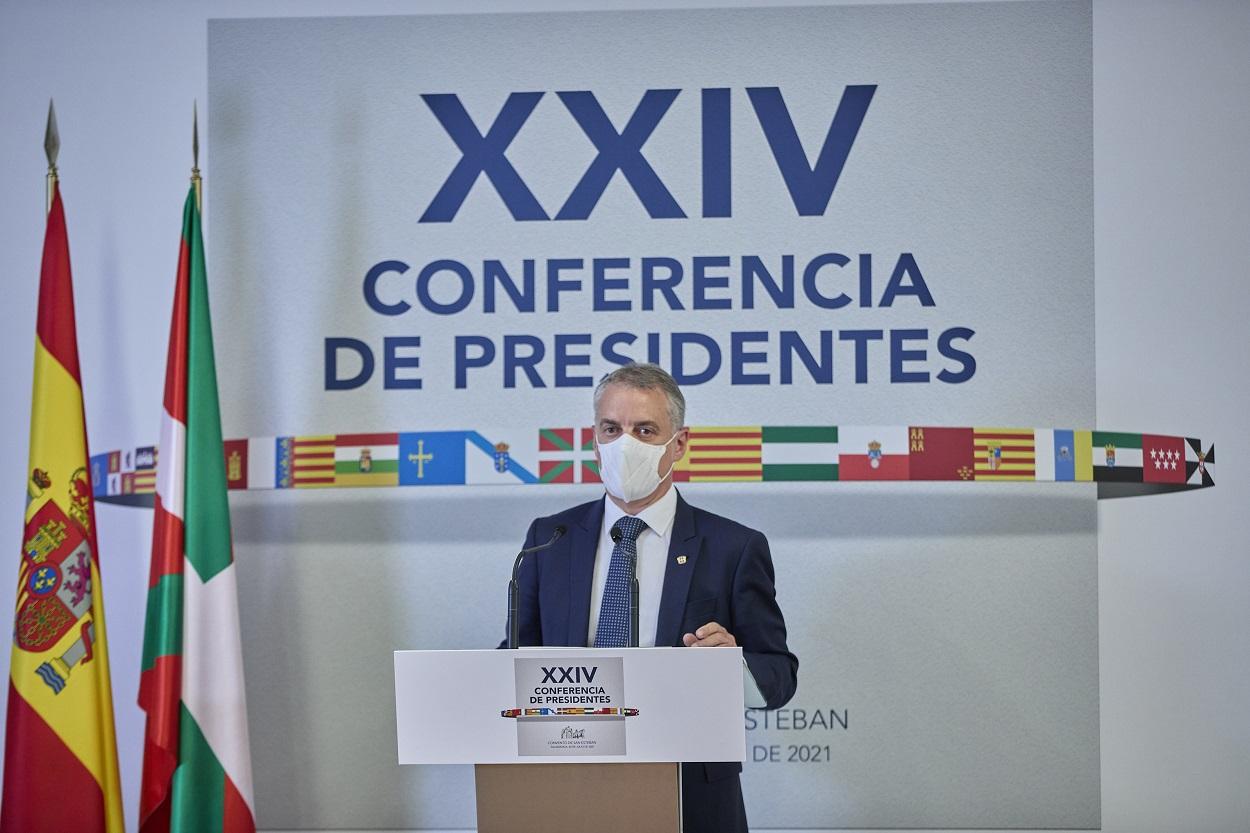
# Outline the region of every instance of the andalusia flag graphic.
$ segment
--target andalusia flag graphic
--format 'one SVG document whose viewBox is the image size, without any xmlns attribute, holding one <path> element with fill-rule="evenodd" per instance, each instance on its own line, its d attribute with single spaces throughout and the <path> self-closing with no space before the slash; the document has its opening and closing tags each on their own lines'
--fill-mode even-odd
<svg viewBox="0 0 1250 833">
<path fill-rule="evenodd" d="M 6 833 L 120 833 L 123 828 L 103 604 L 97 551 L 66 226 L 59 190 L 54 190 L 47 223 L 39 295 L 25 520 L 11 655 L 0 832 Z"/>
<path fill-rule="evenodd" d="M 252 782 L 225 467 L 199 211 L 193 189 L 186 201 L 167 362 L 150 575 L 139 700 L 147 719 L 140 801 L 140 830 L 185 833 L 204 831 L 254 831 Z"/>
</svg>

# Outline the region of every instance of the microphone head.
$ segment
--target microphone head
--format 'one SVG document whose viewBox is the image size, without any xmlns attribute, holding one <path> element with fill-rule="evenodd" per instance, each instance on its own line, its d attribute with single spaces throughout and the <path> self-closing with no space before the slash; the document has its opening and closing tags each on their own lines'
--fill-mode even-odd
<svg viewBox="0 0 1250 833">
<path fill-rule="evenodd" d="M 552 542 L 556 541 L 563 536 L 567 532 L 567 528 L 562 525 L 558 525 L 554 528 L 553 533 Z"/>
<path fill-rule="evenodd" d="M 610 537 L 614 544 L 619 543 L 622 537 L 622 532 L 618 525 L 614 525 L 610 530 Z"/>
</svg>

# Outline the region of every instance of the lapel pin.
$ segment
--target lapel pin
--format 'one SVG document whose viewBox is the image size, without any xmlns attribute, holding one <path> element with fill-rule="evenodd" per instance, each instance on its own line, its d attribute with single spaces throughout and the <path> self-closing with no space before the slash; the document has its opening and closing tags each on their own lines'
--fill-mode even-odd
<svg viewBox="0 0 1250 833">
<path fill-rule="evenodd" d="M 678 555 L 675 562 L 679 565 L 684 565 L 687 561 L 687 556 L 683 555 Z"/>
</svg>

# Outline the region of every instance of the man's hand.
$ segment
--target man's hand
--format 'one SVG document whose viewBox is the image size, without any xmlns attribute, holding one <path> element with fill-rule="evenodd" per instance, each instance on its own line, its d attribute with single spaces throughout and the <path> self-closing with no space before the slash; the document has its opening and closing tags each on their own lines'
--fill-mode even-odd
<svg viewBox="0 0 1250 833">
<path fill-rule="evenodd" d="M 710 622 L 698 628 L 694 633 L 686 633 L 683 637 L 683 644 L 688 647 L 736 647 L 737 643 L 733 635 L 717 622 Z"/>
</svg>

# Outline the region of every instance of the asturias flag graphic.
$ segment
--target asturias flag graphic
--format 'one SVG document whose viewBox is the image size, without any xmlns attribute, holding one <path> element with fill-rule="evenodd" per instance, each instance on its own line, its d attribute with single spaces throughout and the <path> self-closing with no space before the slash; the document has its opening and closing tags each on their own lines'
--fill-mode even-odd
<svg viewBox="0 0 1250 833">
<path fill-rule="evenodd" d="M 227 484 L 199 213 L 193 189 L 186 201 L 167 362 L 150 575 L 139 700 L 147 719 L 140 803 L 140 831 L 254 833 L 254 809 L 236 588 L 227 497 Z"/>
<path fill-rule="evenodd" d="M 96 539 L 67 236 L 60 191 L 55 189 L 47 223 L 39 294 L 25 521 L 11 656 L 0 832 L 5 833 L 121 833 L 123 826 L 102 593 Z"/>
</svg>

